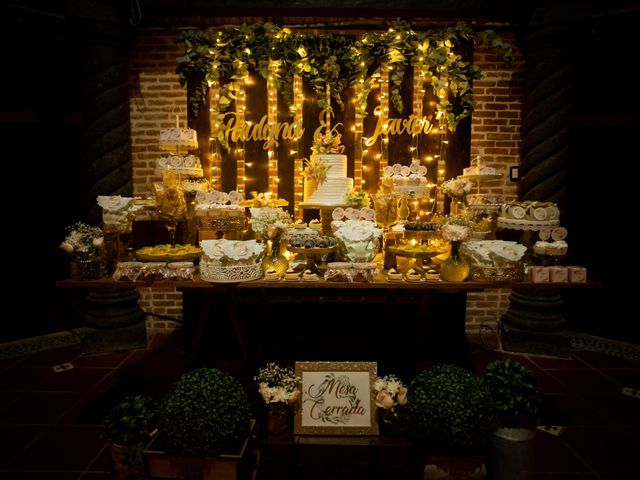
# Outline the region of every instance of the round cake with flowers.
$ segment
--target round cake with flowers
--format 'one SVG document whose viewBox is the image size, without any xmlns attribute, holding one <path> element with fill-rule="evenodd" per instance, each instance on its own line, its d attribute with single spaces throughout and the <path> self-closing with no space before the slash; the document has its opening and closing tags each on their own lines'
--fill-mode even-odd
<svg viewBox="0 0 640 480">
<path fill-rule="evenodd" d="M 353 178 L 347 178 L 347 157 L 343 154 L 344 146 L 340 144 L 341 136 L 336 129 L 341 124 L 337 124 L 332 130 L 327 130 L 324 134 L 316 132 L 310 158 L 306 163 L 304 171 L 304 189 L 303 193 L 304 203 L 312 205 L 332 206 L 345 205 L 345 196 L 353 187 Z"/>
</svg>

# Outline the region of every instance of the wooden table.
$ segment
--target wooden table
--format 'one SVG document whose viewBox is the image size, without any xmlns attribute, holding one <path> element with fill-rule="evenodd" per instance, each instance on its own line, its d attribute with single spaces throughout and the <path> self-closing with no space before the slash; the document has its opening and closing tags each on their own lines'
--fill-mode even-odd
<svg viewBox="0 0 640 480">
<path fill-rule="evenodd" d="M 64 279 L 56 284 L 61 288 L 104 289 L 155 287 L 173 287 L 183 293 L 184 323 L 189 339 L 188 351 L 190 364 L 211 363 L 202 360 L 211 355 L 221 362 L 228 356 L 237 356 L 251 370 L 268 360 L 376 360 L 382 369 L 408 375 L 414 374 L 418 363 L 428 361 L 455 361 L 467 363 L 469 354 L 465 331 L 466 293 L 496 288 L 510 288 L 546 290 L 585 289 L 601 286 L 598 282 L 553 284 L 477 282 L 390 282 L 380 275 L 371 283 L 310 282 L 270 281 L 261 280 L 229 284 L 216 284 L 197 279 L 193 281 L 123 282 L 106 279 L 81 281 Z"/>
</svg>

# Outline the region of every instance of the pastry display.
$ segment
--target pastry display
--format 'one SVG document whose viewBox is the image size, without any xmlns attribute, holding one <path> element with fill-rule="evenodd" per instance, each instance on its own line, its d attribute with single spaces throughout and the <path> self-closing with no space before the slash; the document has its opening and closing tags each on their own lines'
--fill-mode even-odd
<svg viewBox="0 0 640 480">
<path fill-rule="evenodd" d="M 422 281 L 422 277 L 421 273 L 416 270 L 412 268 L 406 272 L 405 276 L 407 281 L 412 282 L 417 282 Z"/>
<path fill-rule="evenodd" d="M 299 249 L 304 248 L 308 249 L 319 248 L 332 248 L 336 245 L 336 241 L 335 237 L 325 236 L 316 235 L 302 235 L 288 236 L 289 241 L 289 245 L 293 248 Z"/>
<path fill-rule="evenodd" d="M 264 279 L 267 281 L 276 281 L 280 280 L 278 273 L 275 269 L 269 269 L 265 271 Z"/>
<path fill-rule="evenodd" d="M 558 241 L 549 242 L 545 241 L 538 241 L 534 243 L 533 249 L 534 253 L 539 255 L 560 256 L 565 256 L 568 250 L 568 245 L 564 240 L 560 240 Z"/>
<path fill-rule="evenodd" d="M 171 262 L 167 264 L 167 279 L 171 280 L 184 281 L 190 281 L 194 279 L 195 269 L 193 262 Z"/>
<path fill-rule="evenodd" d="M 377 267 L 375 263 L 369 262 L 364 262 L 360 263 L 354 263 L 352 266 L 352 282 L 363 282 L 368 283 L 372 282 L 377 272 Z"/>
<path fill-rule="evenodd" d="M 496 168 L 485 165 L 480 155 L 471 160 L 469 167 L 463 168 L 463 176 L 482 176 L 493 177 L 497 175 L 501 175 Z"/>
<path fill-rule="evenodd" d="M 391 268 L 387 273 L 387 280 L 390 281 L 403 281 L 403 277 L 401 273 L 396 270 L 395 268 Z"/>
<path fill-rule="evenodd" d="M 173 245 L 169 244 L 162 244 L 160 245 L 144 247 L 135 252 L 138 260 L 156 261 L 160 260 L 171 261 L 186 260 L 198 258 L 203 253 L 201 249 L 193 245 L 187 244 L 188 245 L 177 244 Z"/>
<path fill-rule="evenodd" d="M 351 282 L 352 280 L 351 264 L 347 262 L 329 262 L 327 265 L 327 269 L 324 276 L 325 280 L 335 282 Z"/>
<path fill-rule="evenodd" d="M 426 280 L 432 281 L 436 281 L 440 280 L 440 273 L 437 269 L 431 268 L 426 271 L 424 276 Z"/>
<path fill-rule="evenodd" d="M 316 231 L 322 231 L 322 225 L 319 219 L 312 219 L 309 223 L 307 227 Z"/>
<path fill-rule="evenodd" d="M 543 228 L 551 228 L 559 225 L 559 210 L 557 205 L 549 202 L 528 201 L 522 202 L 512 202 L 502 205 L 500 208 L 497 221 L 497 227 L 502 228 L 521 230 L 539 230 Z"/>
<path fill-rule="evenodd" d="M 162 175 L 168 170 L 180 175 L 188 176 L 203 177 L 203 171 L 200 158 L 192 154 L 184 155 L 177 153 L 173 153 L 157 159 L 155 169 L 156 174 Z"/>
<path fill-rule="evenodd" d="M 139 281 L 148 282 L 160 281 L 165 280 L 165 276 L 166 262 L 148 262 L 141 265 L 139 274 L 138 279 Z"/>
<path fill-rule="evenodd" d="M 142 262 L 136 262 L 133 261 L 129 262 L 118 262 L 115 270 L 112 277 L 115 281 L 126 281 L 135 282 L 139 277 L 141 268 L 143 264 Z"/>
<path fill-rule="evenodd" d="M 302 276 L 302 280 L 308 282 L 314 282 L 319 281 L 319 278 L 317 274 L 308 269 L 307 269 L 303 272 Z"/>
<path fill-rule="evenodd" d="M 160 150 L 169 151 L 184 151 L 198 148 L 197 133 L 195 129 L 175 127 L 176 128 L 161 129 L 159 137 L 159 146 Z"/>
<path fill-rule="evenodd" d="M 285 272 L 284 279 L 287 281 L 298 281 L 300 278 L 300 273 L 295 271 L 291 269 L 289 269 Z"/>
<path fill-rule="evenodd" d="M 401 196 L 420 198 L 428 197 L 430 192 L 430 186 L 426 178 L 427 172 L 427 167 L 423 166 L 417 161 L 413 161 L 410 166 L 404 166 L 398 163 L 384 167 L 382 179 L 383 184 L 389 180 L 393 183 L 392 192 Z"/>
</svg>

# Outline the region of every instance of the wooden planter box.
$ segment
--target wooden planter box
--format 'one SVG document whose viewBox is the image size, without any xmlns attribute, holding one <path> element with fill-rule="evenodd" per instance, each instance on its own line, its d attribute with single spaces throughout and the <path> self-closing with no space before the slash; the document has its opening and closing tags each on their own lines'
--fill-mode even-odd
<svg viewBox="0 0 640 480">
<path fill-rule="evenodd" d="M 245 469 L 252 467 L 246 465 L 250 456 L 249 442 L 253 435 L 256 421 L 251 419 L 250 432 L 237 453 L 223 454 L 213 457 L 194 457 L 168 454 L 153 446 L 159 435 L 154 436 L 143 452 L 148 478 L 156 480 L 171 479 L 206 480 L 242 480 Z"/>
</svg>

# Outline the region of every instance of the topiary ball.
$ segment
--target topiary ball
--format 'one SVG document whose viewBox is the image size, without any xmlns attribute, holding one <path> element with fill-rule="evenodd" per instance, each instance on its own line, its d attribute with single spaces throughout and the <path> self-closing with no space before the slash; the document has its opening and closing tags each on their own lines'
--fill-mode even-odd
<svg viewBox="0 0 640 480">
<path fill-rule="evenodd" d="M 527 416 L 532 423 L 537 418 L 543 398 L 537 387 L 534 375 L 525 365 L 510 359 L 501 359 L 492 362 L 488 365 L 482 375 L 483 380 L 487 386 L 493 399 L 497 411 L 505 418 L 512 416 Z"/>
<path fill-rule="evenodd" d="M 486 446 L 492 433 L 498 428 L 498 422 L 492 404 L 492 400 L 488 390 L 480 378 L 476 377 L 468 370 L 452 365 L 438 365 L 420 373 L 412 380 L 409 389 L 407 409 L 412 427 L 410 433 L 414 441 L 425 446 L 435 453 L 458 453 L 479 452 Z"/>
<path fill-rule="evenodd" d="M 233 376 L 213 368 L 199 368 L 184 374 L 177 382 L 173 384 L 163 399 L 158 414 L 158 428 L 163 446 L 168 453 L 204 457 L 236 451 L 247 435 L 249 430 L 250 408 L 248 398 L 240 383 Z"/>
</svg>

